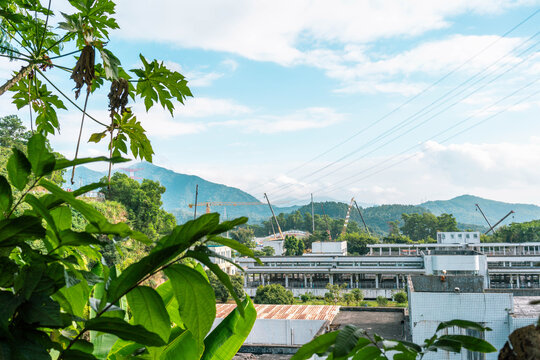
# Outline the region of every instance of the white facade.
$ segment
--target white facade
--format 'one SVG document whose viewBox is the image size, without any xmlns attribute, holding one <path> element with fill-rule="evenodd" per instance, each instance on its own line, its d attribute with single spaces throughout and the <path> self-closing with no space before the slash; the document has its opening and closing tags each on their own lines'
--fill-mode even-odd
<svg viewBox="0 0 540 360">
<path fill-rule="evenodd" d="M 262 240 L 256 247 L 257 250 L 262 250 L 264 247 L 269 246 L 273 248 L 274 250 L 275 255 L 279 256 L 284 254 L 285 253 L 284 242 L 283 240 Z"/>
<path fill-rule="evenodd" d="M 476 244 L 480 243 L 480 232 L 437 232 L 437 243 L 442 244 Z"/>
<path fill-rule="evenodd" d="M 321 255 L 321 254 L 328 255 L 347 255 L 347 244 L 346 240 L 341 242 L 312 242 L 312 254 Z"/>
<path fill-rule="evenodd" d="M 223 271 L 229 275 L 236 275 L 236 267 L 229 262 L 221 258 L 217 257 L 211 257 L 210 260 L 214 263 L 218 265 Z M 232 255 L 232 249 L 226 246 L 214 245 L 210 245 L 209 248 L 217 254 L 224 257 L 231 259 Z"/>
</svg>

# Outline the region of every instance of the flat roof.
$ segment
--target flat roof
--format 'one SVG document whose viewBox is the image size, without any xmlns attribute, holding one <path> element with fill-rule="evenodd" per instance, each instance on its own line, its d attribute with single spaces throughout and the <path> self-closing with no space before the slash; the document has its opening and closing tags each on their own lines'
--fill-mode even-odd
<svg viewBox="0 0 540 360">
<path fill-rule="evenodd" d="M 327 320 L 331 322 L 338 313 L 340 306 L 328 305 L 270 305 L 256 304 L 255 308 L 257 312 L 257 319 L 278 319 L 301 320 Z M 225 318 L 229 313 L 233 311 L 237 304 L 216 304 L 216 318 Z"/>
<path fill-rule="evenodd" d="M 516 318 L 538 318 L 540 315 L 540 305 L 530 305 L 531 301 L 540 301 L 540 296 L 513 296 L 513 303 L 514 307 L 512 316 Z"/>
</svg>

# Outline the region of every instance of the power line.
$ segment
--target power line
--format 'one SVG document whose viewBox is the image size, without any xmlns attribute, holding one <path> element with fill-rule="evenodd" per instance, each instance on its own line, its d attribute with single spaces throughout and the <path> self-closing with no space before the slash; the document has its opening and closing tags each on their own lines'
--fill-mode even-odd
<svg viewBox="0 0 540 360">
<path fill-rule="evenodd" d="M 538 9 L 515 25 L 495 40 L 489 44 L 477 53 L 455 68 L 415 95 L 411 97 L 401 104 L 392 110 L 357 132 L 350 136 L 346 139 L 337 143 L 329 149 L 312 158 L 304 163 L 288 171 L 288 174 L 292 173 L 302 168 L 346 143 L 387 118 L 421 96 L 453 74 L 455 73 L 471 61 L 483 53 L 502 39 L 506 37 L 520 27 L 539 13 L 540 9 Z M 260 186 L 249 190 L 251 192 L 264 188 L 264 186 Z M 277 177 L 270 180 L 273 181 L 277 180 Z"/>
</svg>

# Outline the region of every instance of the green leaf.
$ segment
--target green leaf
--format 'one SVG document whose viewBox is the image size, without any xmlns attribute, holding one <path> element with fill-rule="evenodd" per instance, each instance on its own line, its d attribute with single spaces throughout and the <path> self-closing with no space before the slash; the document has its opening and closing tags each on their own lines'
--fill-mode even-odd
<svg viewBox="0 0 540 360">
<path fill-rule="evenodd" d="M 106 137 L 106 131 L 98 133 L 93 133 L 90 137 L 88 141 L 89 142 L 99 143 L 102 139 Z"/>
<path fill-rule="evenodd" d="M 163 349 L 159 358 L 161 360 L 186 360 L 197 359 L 200 357 L 197 343 L 189 330 L 185 330 L 178 327 L 174 327 L 172 331 L 171 337 L 167 346 Z"/>
<path fill-rule="evenodd" d="M 7 180 L 4 176 L 0 175 L 0 214 L 8 212 L 11 208 L 13 201 L 12 193 L 11 188 Z"/>
<path fill-rule="evenodd" d="M 107 359 L 114 360 L 122 360 L 127 358 L 137 350 L 143 347 L 143 346 L 135 342 L 118 339 L 109 351 Z"/>
<path fill-rule="evenodd" d="M 371 342 L 367 339 L 361 337 L 365 334 L 364 330 L 352 325 L 346 325 L 339 333 L 336 338 L 335 345 L 333 351 L 334 357 L 338 358 L 343 357 L 349 354 L 354 348 L 359 349 L 367 345 Z"/>
<path fill-rule="evenodd" d="M 468 350 L 477 352 L 486 353 L 496 352 L 498 350 L 491 345 L 491 344 L 486 341 L 482 339 L 471 336 L 463 335 L 444 335 L 439 338 L 439 341 L 453 341 L 458 343 L 464 348 Z"/>
<path fill-rule="evenodd" d="M 211 213 L 209 214 L 205 214 L 194 220 L 191 220 L 182 225 L 175 227 L 170 235 L 162 237 L 157 244 L 153 251 L 157 251 L 162 248 L 172 246 L 181 243 L 189 242 L 193 243 L 212 232 L 219 224 L 219 213 Z"/>
<path fill-rule="evenodd" d="M 339 331 L 334 331 L 318 336 L 311 341 L 303 345 L 291 358 L 291 360 L 306 360 L 311 358 L 315 354 L 323 354 L 327 352 L 330 346 L 334 344 L 339 333 Z"/>
<path fill-rule="evenodd" d="M 20 312 L 23 318 L 26 323 L 33 324 L 42 327 L 59 328 L 64 326 L 61 316 L 59 304 L 51 299 L 50 297 L 39 294 L 35 294 L 28 300 L 30 301 L 24 303 Z"/>
<path fill-rule="evenodd" d="M 141 325 L 148 330 L 157 334 L 165 341 L 168 340 L 171 332 L 170 319 L 162 299 L 154 289 L 146 286 L 138 286 L 127 294 L 127 299 L 132 315 L 132 323 L 135 325 Z"/>
<path fill-rule="evenodd" d="M 54 156 L 48 149 L 46 145 L 46 138 L 40 133 L 35 133 L 29 140 L 27 145 L 28 153 L 28 159 L 31 165 L 33 173 L 38 176 L 42 176 L 50 173 L 55 169 L 56 160 Z"/>
<path fill-rule="evenodd" d="M 89 353 L 78 350 L 74 350 L 70 349 L 68 350 L 64 350 L 62 353 L 62 359 L 71 360 L 97 360 L 97 358 L 91 354 Z"/>
<path fill-rule="evenodd" d="M 22 302 L 23 300 L 22 298 L 15 295 L 9 291 L 4 291 L 0 290 L 0 304 L 3 304 L 0 308 L 0 335 L 4 329 L 7 333 L 9 323 L 17 308 Z"/>
<path fill-rule="evenodd" d="M 377 347 L 373 346 L 368 346 L 361 349 L 354 355 L 352 359 L 355 360 L 371 360 L 378 359 L 381 354 L 381 352 Z"/>
<path fill-rule="evenodd" d="M 8 178 L 13 186 L 22 191 L 26 186 L 28 181 L 28 177 L 31 172 L 31 165 L 23 152 L 15 148 L 12 148 L 13 153 L 10 157 L 6 165 L 8 174 Z"/>
<path fill-rule="evenodd" d="M 103 156 L 99 157 L 83 158 L 73 159 L 75 160 L 59 159 L 57 160 L 55 165 L 54 170 L 58 170 L 78 165 L 96 162 L 109 162 L 114 164 L 126 162 L 130 161 L 130 159 L 119 157 L 114 157 L 110 158 Z"/>
<path fill-rule="evenodd" d="M 186 252 L 185 257 L 190 257 L 200 262 L 210 269 L 218 278 L 223 285 L 229 290 L 229 292 L 234 299 L 240 312 L 244 315 L 243 312 L 243 307 L 241 307 L 242 301 L 236 293 L 228 275 L 222 271 L 220 267 L 212 262 L 209 257 L 205 252 L 199 251 L 194 251 L 190 250 Z"/>
<path fill-rule="evenodd" d="M 85 232 L 78 232 L 68 229 L 60 232 L 59 236 L 61 241 L 60 246 L 68 246 L 89 245 L 101 245 L 102 243 L 96 238 L 90 234 Z"/>
<path fill-rule="evenodd" d="M 171 320 L 178 326 L 183 327 L 183 322 L 180 317 L 179 312 L 179 306 L 173 291 L 171 281 L 167 279 L 167 281 L 160 285 L 156 290 L 162 299 Z"/>
<path fill-rule="evenodd" d="M 205 350 L 201 360 L 229 360 L 237 353 L 249 334 L 255 322 L 257 313 L 250 298 L 246 296 L 242 304 L 244 317 L 239 310 L 235 309 L 224 319 L 218 325 L 206 338 L 204 342 L 205 346 Z"/>
<path fill-rule="evenodd" d="M 220 223 L 214 230 L 209 233 L 209 235 L 217 235 L 228 231 L 233 229 L 237 226 L 247 223 L 248 219 L 247 217 L 240 217 L 238 218 Z"/>
<path fill-rule="evenodd" d="M 260 259 L 256 258 L 254 253 L 252 249 L 249 248 L 245 245 L 235 240 L 222 237 L 218 236 L 212 236 L 209 240 L 223 245 L 231 248 L 237 251 L 241 254 L 245 256 L 248 256 L 256 259 L 257 262 L 261 265 L 263 265 Z"/>
<path fill-rule="evenodd" d="M 28 215 L 23 215 L 19 217 L 7 219 L 0 221 L 0 247 L 9 247 L 23 242 L 27 240 L 36 239 L 45 236 L 46 231 L 42 225 L 42 221 L 40 218 Z"/>
<path fill-rule="evenodd" d="M 105 73 L 106 78 L 109 80 L 113 80 L 118 78 L 119 71 L 120 61 L 112 52 L 102 47 L 98 47 L 103 62 L 103 66 Z"/>
<path fill-rule="evenodd" d="M 53 295 L 53 299 L 55 299 L 65 311 L 73 315 L 77 316 L 81 318 L 85 318 L 85 308 L 87 304 L 90 293 L 90 289 L 85 281 L 81 281 L 81 282 L 75 285 L 68 288 L 66 287 L 62 288 L 57 292 Z"/>
<path fill-rule="evenodd" d="M 211 328 L 216 315 L 216 309 L 215 294 L 213 289 L 207 280 L 197 271 L 187 266 L 180 264 L 176 264 L 165 269 L 164 272 L 170 280 L 178 303 L 180 316 L 185 325 L 191 332 L 197 344 L 201 354 L 204 346 L 204 339 Z"/>
<path fill-rule="evenodd" d="M 457 320 L 453 320 L 445 322 L 441 322 L 437 328 L 436 331 L 437 332 L 446 328 L 453 327 L 455 326 L 460 328 L 476 330 L 481 332 L 486 331 L 491 331 L 491 329 L 487 327 L 485 327 L 478 323 L 471 321 L 465 320 L 461 320 L 455 319 Z"/>
<path fill-rule="evenodd" d="M 157 334 L 149 331 L 139 325 L 131 325 L 119 318 L 103 318 L 95 318 L 87 321 L 85 325 L 85 329 L 98 331 L 114 335 L 125 340 L 131 340 L 144 345 L 155 346 L 162 346 L 166 344 Z"/>
<path fill-rule="evenodd" d="M 54 232 L 58 233 L 55 222 L 52 216 L 48 210 L 42 202 L 32 194 L 27 194 L 25 197 L 25 202 L 32 206 L 34 212 L 39 216 L 43 217 Z"/>
</svg>

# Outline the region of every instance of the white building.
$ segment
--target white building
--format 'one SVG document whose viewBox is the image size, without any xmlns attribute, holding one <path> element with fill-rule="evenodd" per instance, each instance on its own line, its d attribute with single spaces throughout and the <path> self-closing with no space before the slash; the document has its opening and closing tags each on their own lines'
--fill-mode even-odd
<svg viewBox="0 0 540 360">
<path fill-rule="evenodd" d="M 467 320 L 477 322 L 492 329 L 484 333 L 471 330 L 466 330 L 453 327 L 441 331 L 439 335 L 447 334 L 470 335 L 483 338 L 499 350 L 503 347 L 511 332 L 518 328 L 535 323 L 540 315 L 540 309 L 527 304 L 534 298 L 529 296 L 515 296 L 510 292 L 495 292 L 485 289 L 483 277 L 474 275 L 436 276 L 413 275 L 408 278 L 408 291 L 410 326 L 413 343 L 422 343 L 433 335 L 440 322 L 456 319 Z M 499 353 L 484 354 L 472 353 L 466 350 L 459 354 L 453 354 L 442 351 L 431 353 L 425 356 L 426 360 L 450 359 L 477 360 L 496 360 Z"/>
<path fill-rule="evenodd" d="M 437 232 L 437 243 L 442 244 L 480 244 L 480 232 Z"/>
<path fill-rule="evenodd" d="M 268 246 L 273 248 L 274 250 L 274 255 L 279 256 L 284 254 L 285 252 L 284 244 L 284 240 L 260 240 L 262 241 L 258 242 L 257 241 L 256 250 L 262 250 L 263 248 Z"/>
<path fill-rule="evenodd" d="M 219 266 L 221 270 L 230 275 L 235 275 L 237 270 L 235 266 L 229 262 L 221 258 L 217 257 L 210 257 L 211 261 Z M 208 245 L 209 249 L 213 251 L 217 254 L 224 257 L 231 259 L 232 257 L 232 251 L 230 247 L 219 245 Z"/>
<path fill-rule="evenodd" d="M 347 244 L 346 240 L 341 242 L 312 242 L 312 250 L 311 255 L 347 255 Z"/>
</svg>

